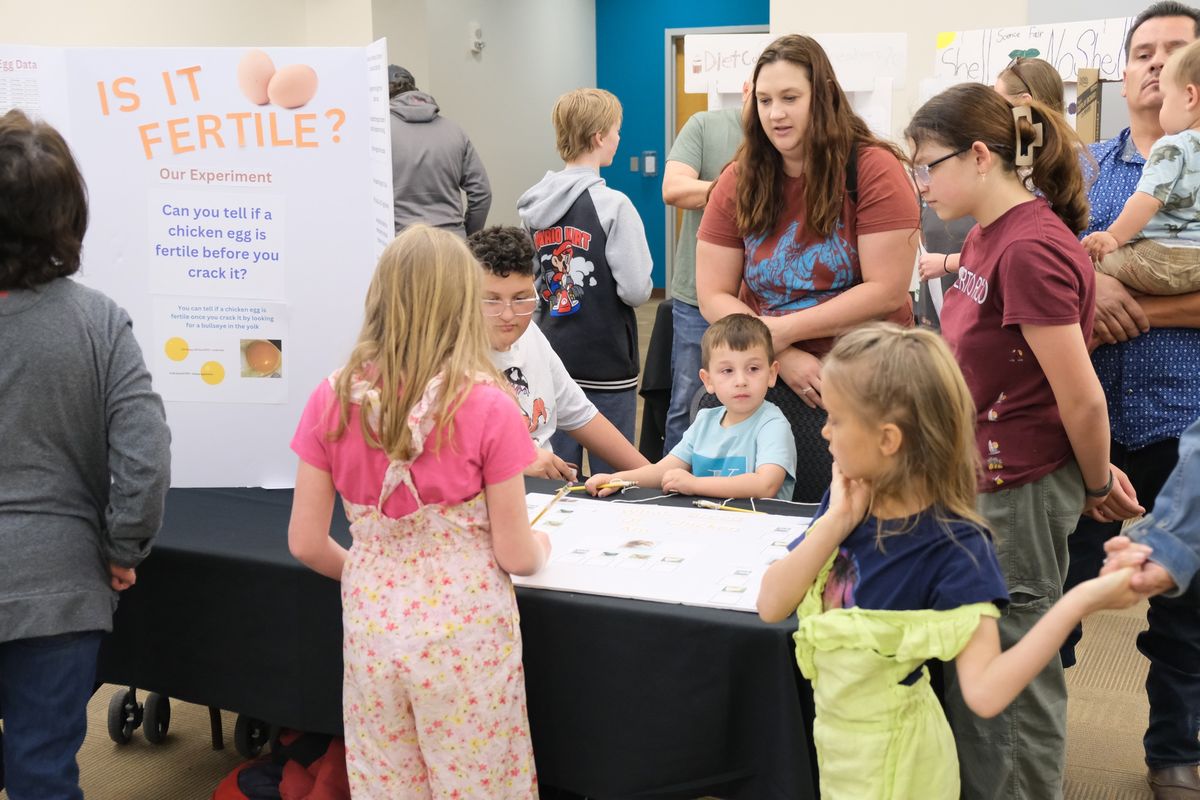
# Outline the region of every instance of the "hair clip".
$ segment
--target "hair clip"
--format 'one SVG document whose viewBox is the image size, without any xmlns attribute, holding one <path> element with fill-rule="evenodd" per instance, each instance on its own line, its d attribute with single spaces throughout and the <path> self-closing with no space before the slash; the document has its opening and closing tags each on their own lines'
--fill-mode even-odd
<svg viewBox="0 0 1200 800">
<path fill-rule="evenodd" d="M 1043 145 L 1043 123 L 1033 123 L 1032 109 L 1028 106 L 1018 105 L 1012 108 L 1016 138 L 1014 164 L 1018 166 L 1031 166 L 1034 160 L 1033 149 Z M 1019 125 L 1020 119 L 1026 119 L 1034 130 L 1035 138 L 1026 148 L 1022 149 L 1021 134 Z"/>
</svg>

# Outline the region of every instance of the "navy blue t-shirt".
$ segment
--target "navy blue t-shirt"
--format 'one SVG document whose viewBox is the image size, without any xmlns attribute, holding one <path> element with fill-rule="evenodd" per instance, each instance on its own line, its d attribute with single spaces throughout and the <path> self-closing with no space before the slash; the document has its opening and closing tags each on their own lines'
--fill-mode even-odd
<svg viewBox="0 0 1200 800">
<path fill-rule="evenodd" d="M 823 594 L 823 609 L 859 607 L 880 610 L 947 610 L 978 602 L 992 602 L 1002 609 L 1008 602 L 1008 594 L 989 533 L 966 520 L 948 515 L 950 521 L 943 525 L 929 509 L 918 514 L 910 530 L 882 538 L 882 550 L 877 542 L 878 521 L 869 515 L 841 544 Z M 814 521 L 826 511 L 828 503 L 827 493 L 814 516 Z M 788 546 L 792 550 L 803 538 L 803 534 Z"/>
</svg>

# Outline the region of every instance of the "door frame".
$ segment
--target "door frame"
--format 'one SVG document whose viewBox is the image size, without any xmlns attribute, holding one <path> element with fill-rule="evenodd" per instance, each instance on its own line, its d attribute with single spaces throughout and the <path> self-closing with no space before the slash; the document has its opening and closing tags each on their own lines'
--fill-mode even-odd
<svg viewBox="0 0 1200 800">
<path fill-rule="evenodd" d="M 664 139 L 666 147 L 660 160 L 660 169 L 665 173 L 666 160 L 674 141 L 678 122 L 676 114 L 676 91 L 677 75 L 675 69 L 675 41 L 689 34 L 770 33 L 769 25 L 737 25 L 729 26 L 671 28 L 664 29 L 664 58 L 665 90 Z M 670 299 L 676 241 L 675 208 L 664 203 L 665 249 L 665 297 Z"/>
</svg>

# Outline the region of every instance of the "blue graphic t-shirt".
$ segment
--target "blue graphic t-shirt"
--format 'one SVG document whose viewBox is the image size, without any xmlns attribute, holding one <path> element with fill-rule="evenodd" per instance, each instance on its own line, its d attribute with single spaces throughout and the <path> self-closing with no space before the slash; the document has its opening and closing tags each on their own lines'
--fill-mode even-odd
<svg viewBox="0 0 1200 800">
<path fill-rule="evenodd" d="M 919 514 L 912 528 L 905 533 L 884 537 L 881 548 L 877 540 L 878 524 L 876 518 L 868 516 L 842 543 L 823 594 L 824 609 L 859 607 L 880 610 L 947 610 L 978 602 L 993 602 L 1002 609 L 1009 602 L 1006 584 L 1000 569 L 990 534 L 961 518 L 952 517 L 947 529 L 928 509 Z M 814 520 L 822 515 L 828 507 L 828 492 L 814 515 Z M 788 546 L 792 550 L 803 538 L 803 534 Z"/>
<path fill-rule="evenodd" d="M 692 474 L 698 477 L 730 477 L 756 471 L 762 465 L 775 464 L 784 468 L 787 474 L 776 498 L 790 500 L 795 485 L 796 455 L 795 441 L 789 424 L 778 407 L 765 400 L 758 410 L 746 420 L 726 428 L 720 426 L 726 410 L 722 407 L 702 409 L 679 443 L 669 454 L 688 463 Z"/>
<path fill-rule="evenodd" d="M 737 225 L 737 185 L 740 167 L 732 164 L 719 178 L 708 201 L 697 236 L 699 240 L 722 247 L 740 249 L 743 254 L 743 280 L 739 298 L 758 315 L 779 316 L 807 309 L 830 300 L 863 281 L 859 249 L 861 236 L 900 230 L 911 230 L 914 242 L 919 224 L 919 211 L 912 181 L 898 159 L 887 148 L 864 146 L 857 151 L 856 201 L 849 191 L 843 191 L 841 212 L 829 235 L 818 235 L 808 223 L 805 176 L 783 177 L 779 183 L 784 205 L 773 227 L 764 233 L 743 232 Z M 812 354 L 823 355 L 832 347 L 832 337 L 795 343 Z M 913 324 L 911 304 L 905 304 L 887 319 L 905 326 Z"/>
</svg>

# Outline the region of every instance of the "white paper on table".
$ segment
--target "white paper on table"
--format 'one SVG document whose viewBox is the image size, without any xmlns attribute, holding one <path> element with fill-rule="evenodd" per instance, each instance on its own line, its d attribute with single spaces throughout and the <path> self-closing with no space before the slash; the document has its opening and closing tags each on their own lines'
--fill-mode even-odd
<svg viewBox="0 0 1200 800">
<path fill-rule="evenodd" d="M 808 528 L 809 518 L 614 502 L 566 496 L 541 518 L 537 527 L 549 534 L 554 548 L 548 563 L 536 576 L 512 577 L 515 585 L 755 612 L 759 584 L 769 564 L 787 554 L 786 546 Z M 530 492 L 526 501 L 532 515 L 546 505 L 551 495 Z"/>
</svg>

